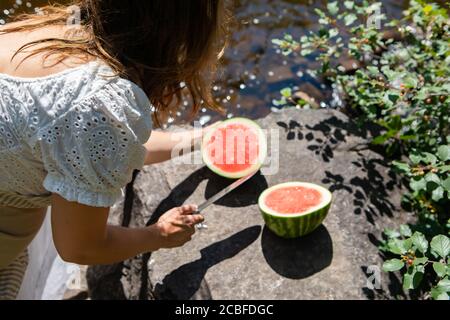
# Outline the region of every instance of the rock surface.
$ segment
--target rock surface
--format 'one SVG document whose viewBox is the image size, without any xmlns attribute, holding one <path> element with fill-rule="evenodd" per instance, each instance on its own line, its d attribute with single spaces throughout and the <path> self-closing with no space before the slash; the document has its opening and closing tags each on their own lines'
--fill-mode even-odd
<svg viewBox="0 0 450 320">
<path fill-rule="evenodd" d="M 181 248 L 160 251 L 142 256 L 115 266 L 90 268 L 87 276 L 92 299 L 114 298 L 121 299 L 363 299 L 388 297 L 397 279 L 387 277 L 381 270 L 382 261 L 376 243 L 383 229 L 406 221 L 411 218 L 399 209 L 401 185 L 381 156 L 367 148 L 366 132 L 357 130 L 341 112 L 330 110 L 305 110 L 287 109 L 280 113 L 270 115 L 258 122 L 265 129 L 276 129 L 269 132 L 269 157 L 276 170 L 266 168 L 257 176 L 204 211 L 208 228 L 197 232 L 192 241 Z M 173 207 L 188 203 L 200 204 L 231 182 L 215 175 L 202 165 L 197 151 L 188 156 L 161 164 L 147 167 L 137 175 L 134 186 L 133 208 L 122 201 L 113 208 L 112 220 L 123 222 L 122 213 L 125 206 L 129 212 L 129 226 L 141 226 L 154 222 L 163 213 Z M 321 227 L 305 238 L 286 240 L 278 238 L 265 227 L 257 206 L 257 198 L 264 189 L 275 184 L 292 180 L 309 181 L 327 186 L 333 193 L 334 199 L 328 216 Z M 382 290 L 371 290 L 368 286 L 378 274 Z M 188 160 L 197 160 L 196 164 L 188 164 Z"/>
</svg>

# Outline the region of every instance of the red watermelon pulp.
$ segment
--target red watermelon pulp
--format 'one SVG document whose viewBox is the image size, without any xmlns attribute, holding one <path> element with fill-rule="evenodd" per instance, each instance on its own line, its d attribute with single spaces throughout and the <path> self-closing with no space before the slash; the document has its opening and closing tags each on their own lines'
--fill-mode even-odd
<svg viewBox="0 0 450 320">
<path fill-rule="evenodd" d="M 267 195 L 265 199 L 265 204 L 271 209 L 281 214 L 296 214 L 305 212 L 321 203 L 322 195 L 320 192 L 314 189 L 300 186 L 290 186 L 276 189 Z"/>
<path fill-rule="evenodd" d="M 245 176 L 259 169 L 264 161 L 266 150 L 266 139 L 264 134 L 260 127 L 253 121 L 243 118 L 233 118 L 223 122 L 208 132 L 203 139 L 202 148 L 203 159 L 206 165 L 213 171 L 223 177 L 237 179 Z"/>
</svg>

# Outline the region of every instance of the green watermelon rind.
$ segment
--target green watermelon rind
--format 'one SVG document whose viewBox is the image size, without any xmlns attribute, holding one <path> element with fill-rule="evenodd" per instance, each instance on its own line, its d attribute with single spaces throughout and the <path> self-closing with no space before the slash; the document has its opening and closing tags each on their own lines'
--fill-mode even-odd
<svg viewBox="0 0 450 320">
<path fill-rule="evenodd" d="M 258 204 L 264 220 L 268 228 L 277 235 L 283 238 L 296 238 L 308 235 L 320 226 L 328 214 L 332 200 L 332 195 L 327 189 L 319 185 L 301 182 L 293 182 L 289 183 L 285 183 L 277 185 L 266 190 L 261 194 L 258 200 Z M 269 192 L 281 187 L 294 184 L 298 184 L 310 186 L 322 192 L 328 193 L 328 201 L 324 201 L 321 206 L 311 211 L 306 213 L 290 215 L 284 214 L 282 215 L 269 212 L 269 210 L 265 209 L 264 200 L 265 197 Z"/>
<path fill-rule="evenodd" d="M 202 141 L 201 148 L 202 157 L 203 161 L 208 168 L 216 174 L 222 177 L 229 179 L 238 179 L 243 177 L 247 175 L 260 169 L 265 161 L 267 145 L 266 137 L 260 126 L 256 122 L 249 119 L 240 117 L 225 120 L 219 124 L 215 127 L 218 128 L 222 126 L 233 122 L 234 123 L 238 122 L 246 124 L 257 130 L 259 134 L 260 149 L 262 152 L 259 158 L 259 162 L 254 164 L 248 170 L 232 173 L 228 173 L 216 167 L 208 158 L 207 153 L 204 146 L 206 145 L 214 131 L 215 130 L 211 130 L 208 134 L 204 136 Z"/>
</svg>

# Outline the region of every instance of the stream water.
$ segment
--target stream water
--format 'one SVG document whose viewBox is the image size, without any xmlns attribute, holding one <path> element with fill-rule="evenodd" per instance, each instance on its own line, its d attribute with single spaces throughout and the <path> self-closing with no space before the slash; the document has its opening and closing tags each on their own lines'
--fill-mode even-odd
<svg viewBox="0 0 450 320">
<path fill-rule="evenodd" d="M 273 99 L 278 98 L 280 89 L 290 86 L 303 91 L 320 102 L 330 101 L 330 91 L 318 80 L 311 76 L 310 71 L 315 68 L 314 60 L 301 57 L 283 57 L 271 43 L 274 38 L 281 37 L 287 32 L 292 33 L 296 38 L 318 28 L 317 19 L 313 8 L 324 8 L 328 1 L 297 0 L 234 0 L 234 9 L 235 23 L 230 43 L 223 60 L 214 90 L 216 98 L 227 108 L 227 117 L 242 116 L 253 118 L 263 117 L 272 111 L 276 111 L 272 103 Z M 40 0 L 0 0 L 0 23 L 8 22 L 8 17 L 16 11 L 32 11 L 38 6 L 48 2 Z M 383 11 L 390 17 L 400 17 L 402 10 L 407 6 L 408 0 L 383 0 Z M 219 115 L 209 113 L 206 109 L 202 111 L 199 117 L 203 123 L 218 119 Z M 322 107 L 329 107 L 329 103 L 322 103 Z M 179 118 L 184 118 L 183 114 L 179 114 Z"/>
</svg>

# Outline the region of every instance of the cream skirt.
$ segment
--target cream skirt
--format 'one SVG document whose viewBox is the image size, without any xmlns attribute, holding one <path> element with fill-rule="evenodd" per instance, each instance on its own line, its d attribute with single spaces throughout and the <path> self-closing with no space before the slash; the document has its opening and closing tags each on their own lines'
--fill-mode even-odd
<svg viewBox="0 0 450 320">
<path fill-rule="evenodd" d="M 0 191 L 0 300 L 11 299 L 15 299 L 21 286 L 22 280 L 27 267 L 28 259 L 27 248 L 38 232 L 43 223 L 49 202 L 50 197 L 26 197 Z"/>
</svg>

